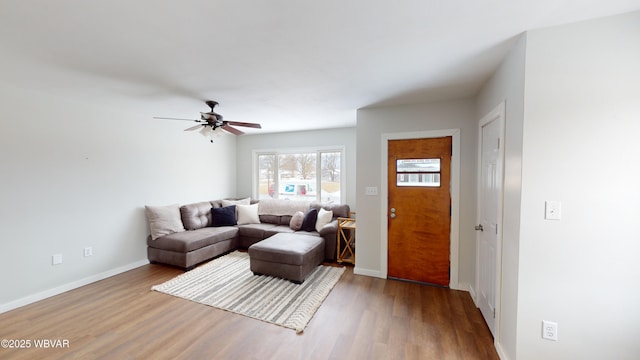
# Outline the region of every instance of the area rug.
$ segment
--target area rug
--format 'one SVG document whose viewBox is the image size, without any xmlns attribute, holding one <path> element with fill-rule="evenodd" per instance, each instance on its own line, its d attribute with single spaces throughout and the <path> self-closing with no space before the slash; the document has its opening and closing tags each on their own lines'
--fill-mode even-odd
<svg viewBox="0 0 640 360">
<path fill-rule="evenodd" d="M 302 284 L 295 284 L 287 280 L 263 275 L 259 276 L 253 275 L 249 268 L 249 254 L 236 251 L 196 268 L 162 284 L 153 286 L 153 290 L 239 314 L 292 329 L 298 333 L 302 332 L 317 310 L 345 271 L 344 267 L 318 266 L 305 280 Z"/>
</svg>

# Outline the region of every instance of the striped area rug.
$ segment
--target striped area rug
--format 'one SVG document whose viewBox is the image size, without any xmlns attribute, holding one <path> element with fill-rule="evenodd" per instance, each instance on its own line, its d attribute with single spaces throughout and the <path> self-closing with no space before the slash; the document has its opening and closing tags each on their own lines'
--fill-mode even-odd
<svg viewBox="0 0 640 360">
<path fill-rule="evenodd" d="M 256 276 L 249 270 L 249 257 L 247 253 L 236 251 L 196 268 L 162 284 L 153 286 L 153 290 L 178 297 L 293 329 L 298 333 L 302 332 L 317 310 L 345 271 L 344 267 L 319 266 L 299 285 L 283 279 L 266 276 Z"/>
</svg>

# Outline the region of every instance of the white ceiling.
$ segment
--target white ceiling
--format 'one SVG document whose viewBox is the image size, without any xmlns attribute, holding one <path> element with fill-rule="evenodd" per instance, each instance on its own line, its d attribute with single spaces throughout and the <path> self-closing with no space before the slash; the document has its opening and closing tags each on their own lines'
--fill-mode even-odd
<svg viewBox="0 0 640 360">
<path fill-rule="evenodd" d="M 38 88 L 106 106 L 122 106 L 145 117 L 159 116 L 195 118 L 208 109 L 202 101 L 215 98 L 221 105 L 215 109 L 229 120 L 261 122 L 265 132 L 355 126 L 355 109 L 369 106 L 446 100 L 473 96 L 494 70 L 508 50 L 511 41 L 523 31 L 640 9 L 640 0 L 395 0 L 328 0 L 324 1 L 284 0 L 120 0 L 98 1 L 76 0 L 1 0 L 0 9 L 0 82 Z"/>
</svg>

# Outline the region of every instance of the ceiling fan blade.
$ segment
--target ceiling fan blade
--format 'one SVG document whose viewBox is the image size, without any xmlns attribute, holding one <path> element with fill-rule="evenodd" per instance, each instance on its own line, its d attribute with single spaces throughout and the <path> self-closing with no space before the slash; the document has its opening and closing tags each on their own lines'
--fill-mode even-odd
<svg viewBox="0 0 640 360">
<path fill-rule="evenodd" d="M 240 130 L 235 128 L 227 124 L 225 124 L 221 126 L 222 129 L 226 131 L 235 135 L 241 135 L 245 133 Z"/>
<path fill-rule="evenodd" d="M 155 119 L 173 120 L 184 121 L 191 121 L 200 122 L 203 120 L 195 119 L 187 119 L 177 118 L 159 117 L 152 117 Z"/>
<path fill-rule="evenodd" d="M 196 125 L 192 127 L 190 127 L 184 130 L 185 131 L 189 131 L 196 130 L 206 125 L 204 124 L 199 124 L 197 125 Z"/>
<path fill-rule="evenodd" d="M 232 121 L 224 121 L 228 124 L 238 126 L 249 127 L 253 128 L 257 128 L 261 129 L 261 125 L 257 123 L 242 122 Z"/>
</svg>

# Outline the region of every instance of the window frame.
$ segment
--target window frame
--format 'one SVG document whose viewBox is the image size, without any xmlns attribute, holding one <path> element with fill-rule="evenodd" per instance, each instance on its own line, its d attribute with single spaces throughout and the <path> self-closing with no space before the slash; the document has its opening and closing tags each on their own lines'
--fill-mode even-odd
<svg viewBox="0 0 640 360">
<path fill-rule="evenodd" d="M 317 188 L 315 200 L 322 202 L 321 196 L 322 192 L 321 188 L 322 180 L 322 154 L 335 152 L 340 154 L 340 164 L 339 168 L 340 174 L 340 198 L 339 203 L 344 204 L 346 200 L 346 181 L 345 170 L 346 166 L 345 145 L 337 145 L 335 146 L 325 146 L 311 147 L 289 148 L 255 149 L 252 152 L 252 198 L 259 199 L 259 189 L 260 183 L 259 179 L 260 173 L 258 157 L 261 155 L 275 155 L 275 162 L 274 167 L 276 170 L 274 187 L 278 190 L 280 185 L 279 180 L 279 156 L 289 154 L 316 153 L 316 190 Z"/>
<path fill-rule="evenodd" d="M 396 159 L 395 169 L 396 175 L 396 179 L 395 183 L 396 187 L 410 187 L 433 188 L 440 188 L 442 185 L 440 179 L 441 174 L 441 170 L 442 157 L 430 157 L 428 158 L 408 158 Z M 401 161 L 406 162 L 414 160 L 438 160 L 438 170 L 415 170 L 399 171 L 400 167 L 399 164 Z M 437 184 L 431 185 L 433 183 L 425 182 L 420 182 L 412 184 L 408 184 L 404 185 L 400 180 L 400 177 L 406 176 L 410 177 L 412 175 L 418 175 L 420 178 L 423 175 L 437 175 L 438 179 Z"/>
</svg>

